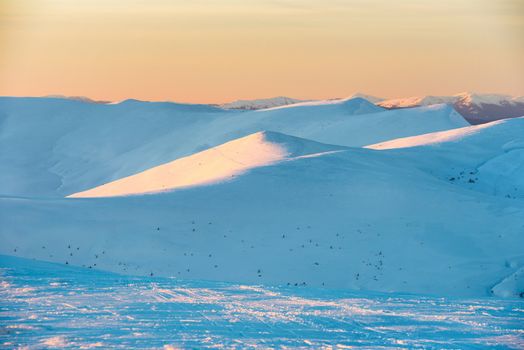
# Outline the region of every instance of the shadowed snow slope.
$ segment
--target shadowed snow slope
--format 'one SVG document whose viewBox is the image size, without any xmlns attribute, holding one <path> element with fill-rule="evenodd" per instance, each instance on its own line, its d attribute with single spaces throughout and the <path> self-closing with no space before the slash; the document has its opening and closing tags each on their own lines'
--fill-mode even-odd
<svg viewBox="0 0 524 350">
<path fill-rule="evenodd" d="M 263 166 L 294 157 L 307 156 L 344 149 L 345 147 L 327 145 L 278 133 L 265 131 L 253 134 L 195 154 L 153 168 L 132 176 L 128 177 L 85 191 L 68 196 L 71 197 L 104 197 L 150 193 L 171 190 L 178 188 L 199 185 L 210 184 L 229 179 L 253 168 Z"/>
<path fill-rule="evenodd" d="M 0 194 L 18 196 L 40 196 L 59 197 L 82 191 L 111 182 L 250 134 L 265 130 L 270 130 L 329 144 L 348 146 L 362 146 L 397 138 L 462 127 L 468 124 L 451 108 L 446 105 L 387 111 L 362 99 L 327 101 L 313 105 L 296 105 L 285 108 L 256 111 L 228 111 L 210 106 L 128 100 L 114 104 L 95 104 L 56 98 L 17 98 L 1 97 L 0 105 Z"/>
<path fill-rule="evenodd" d="M 169 276 L 191 279 L 316 286 L 383 291 L 411 292 L 441 295 L 481 296 L 492 294 L 517 298 L 522 293 L 521 270 L 524 265 L 523 245 L 524 203 L 519 173 L 511 170 L 523 163 L 516 158 L 521 154 L 524 119 L 512 119 L 480 129 L 466 137 L 423 146 L 385 150 L 354 148 L 331 152 L 313 147 L 312 151 L 285 151 L 295 155 L 314 153 L 316 157 L 296 156 L 288 160 L 254 168 L 240 176 L 209 186 L 198 186 L 161 194 L 107 198 L 58 198 L 52 199 L 0 198 L 0 253 L 104 270 L 141 275 Z M 281 134 L 257 134 L 269 138 L 290 139 Z M 282 144 L 278 139 L 270 144 Z M 265 147 L 266 141 L 256 144 Z"/>
</svg>

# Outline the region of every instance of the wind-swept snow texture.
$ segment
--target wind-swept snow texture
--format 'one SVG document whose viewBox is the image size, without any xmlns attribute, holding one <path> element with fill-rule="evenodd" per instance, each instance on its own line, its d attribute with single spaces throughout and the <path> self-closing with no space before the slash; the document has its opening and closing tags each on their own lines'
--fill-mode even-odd
<svg viewBox="0 0 524 350">
<path fill-rule="evenodd" d="M 524 312 L 524 303 L 520 300 L 435 298 L 417 295 L 387 294 L 294 287 L 279 287 L 199 281 L 185 281 L 153 277 L 130 277 L 10 257 L 0 256 L 0 305 L 2 320 L 0 327 L 0 347 L 8 349 L 22 348 L 37 349 L 55 348 L 82 349 L 98 348 L 147 349 L 198 349 L 215 348 L 238 349 L 253 348 L 416 349 L 519 349 L 524 345 L 522 316 Z"/>
<path fill-rule="evenodd" d="M 450 107 L 445 105 L 388 111 L 359 98 L 348 100 L 329 101 L 258 111 L 228 111 L 211 106 L 145 102 L 130 100 L 115 104 L 96 104 L 57 98 L 14 98 L 2 97 L 0 101 L 0 194 L 15 196 L 63 197 L 120 179 L 247 135 L 266 130 L 279 132 L 324 143 L 345 146 L 362 146 L 397 138 L 462 127 L 469 124 Z"/>
<path fill-rule="evenodd" d="M 336 148 L 281 134 L 260 133 L 216 148 L 248 144 L 254 153 L 260 146 L 264 161 L 249 163 L 249 170 L 228 181 L 221 181 L 211 186 L 196 186 L 156 195 L 107 198 L 52 199 L 4 198 L 0 200 L 1 253 L 123 273 L 290 286 L 309 286 L 463 296 L 520 296 L 520 283 L 503 282 L 523 267 L 524 193 L 519 181 L 522 168 L 512 165 L 504 166 L 508 156 L 518 164 L 524 132 L 524 119 L 512 119 L 480 127 L 467 127 L 444 134 L 419 136 L 427 140 L 441 140 L 437 143 L 416 141 L 414 147 L 377 150 L 362 148 Z M 216 160 L 221 164 L 229 164 L 227 157 Z M 201 153 L 188 159 L 203 157 Z"/>
</svg>

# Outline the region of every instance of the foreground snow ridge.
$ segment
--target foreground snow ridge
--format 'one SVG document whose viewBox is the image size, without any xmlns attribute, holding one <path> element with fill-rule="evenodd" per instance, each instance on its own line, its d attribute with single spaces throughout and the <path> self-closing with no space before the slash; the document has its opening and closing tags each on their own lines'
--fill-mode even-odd
<svg viewBox="0 0 524 350">
<path fill-rule="evenodd" d="M 138 174 L 126 177 L 89 190 L 72 194 L 68 197 L 74 198 L 97 197 L 108 197 L 154 193 L 173 190 L 179 188 L 211 184 L 229 180 L 251 169 L 298 157 L 309 156 L 344 149 L 340 146 L 332 146 L 275 132 L 263 131 L 246 136 L 209 149 L 147 170 Z"/>
</svg>

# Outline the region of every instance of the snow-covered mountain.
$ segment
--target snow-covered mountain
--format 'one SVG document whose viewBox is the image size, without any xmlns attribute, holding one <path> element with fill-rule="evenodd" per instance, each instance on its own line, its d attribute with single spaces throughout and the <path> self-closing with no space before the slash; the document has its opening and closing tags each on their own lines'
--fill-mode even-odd
<svg viewBox="0 0 524 350">
<path fill-rule="evenodd" d="M 515 97 L 507 95 L 497 94 L 484 94 L 462 93 L 451 96 L 433 96 L 415 97 L 395 99 L 378 102 L 378 105 L 388 109 L 403 108 L 409 108 L 419 106 L 426 106 L 436 104 L 444 103 L 453 105 L 456 110 L 472 124 L 478 124 L 506 118 L 511 118 L 524 116 L 524 97 Z"/>
<path fill-rule="evenodd" d="M 255 111 L 230 111 L 206 105 L 143 102 L 134 100 L 104 105 L 64 99 L 20 98 L 0 98 L 0 253 L 127 274 L 164 276 L 191 279 L 420 293 L 442 295 L 478 296 L 493 295 L 515 297 L 523 293 L 524 199 L 524 118 L 509 119 L 471 127 L 450 105 L 440 104 L 414 108 L 386 110 L 361 98 L 310 102 Z"/>
<path fill-rule="evenodd" d="M 248 163 L 249 171 L 238 173 L 231 181 L 209 182 L 163 194 L 109 198 L 0 198 L 1 242 L 0 253 L 132 274 L 170 276 L 191 279 L 298 285 L 449 295 L 480 296 L 492 293 L 502 296 L 518 296 L 524 287 L 520 270 L 524 264 L 522 256 L 524 215 L 521 157 L 524 131 L 524 119 L 518 118 L 494 123 L 481 127 L 467 127 L 455 132 L 453 137 L 426 135 L 421 138 L 440 142 L 416 142 L 416 147 L 335 148 L 285 135 L 270 133 L 257 134 L 217 148 L 233 147 L 217 160 L 197 154 L 193 158 L 203 161 L 199 166 L 213 168 L 213 162 L 229 165 L 246 157 L 270 154 L 264 161 Z M 237 149 L 240 158 L 228 159 Z M 278 152 L 267 145 L 278 145 Z"/>
<path fill-rule="evenodd" d="M 0 149 L 9 151 L 0 152 L 0 193 L 5 195 L 28 196 L 65 196 L 111 182 L 250 134 L 265 130 L 269 130 L 310 139 L 319 142 L 344 146 L 362 146 L 398 138 L 451 129 L 468 125 L 451 107 L 446 105 L 387 111 L 363 99 L 343 100 L 256 111 L 229 111 L 205 105 L 146 102 L 131 100 L 109 105 L 92 104 L 60 99 L 24 98 L 0 98 L 0 117 L 3 131 L 0 135 Z"/>
<path fill-rule="evenodd" d="M 388 109 L 410 108 L 438 104 L 451 104 L 470 124 L 479 124 L 502 119 L 524 116 L 524 96 L 517 97 L 501 94 L 480 94 L 466 92 L 449 96 L 417 96 L 404 98 L 386 99 L 362 93 L 355 93 L 346 98 L 336 98 L 325 100 L 304 100 L 281 96 L 272 98 L 248 100 L 239 100 L 215 106 L 227 110 L 239 110 L 243 111 L 271 109 L 288 106 L 320 105 L 341 102 L 357 98 L 361 98 L 379 106 Z M 94 100 L 87 97 L 77 96 L 49 95 L 48 98 L 67 99 L 89 103 L 108 104 L 112 102 Z M 134 100 L 127 100 L 138 102 Z"/>
</svg>

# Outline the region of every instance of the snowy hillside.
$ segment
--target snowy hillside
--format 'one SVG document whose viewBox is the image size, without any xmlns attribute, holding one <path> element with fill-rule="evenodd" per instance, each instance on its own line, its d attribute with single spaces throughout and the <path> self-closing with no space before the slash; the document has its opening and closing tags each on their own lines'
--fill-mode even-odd
<svg viewBox="0 0 524 350">
<path fill-rule="evenodd" d="M 264 161 L 230 181 L 154 195 L 108 198 L 51 199 L 3 198 L 0 202 L 2 253 L 72 265 L 140 275 L 173 276 L 182 278 L 298 286 L 310 286 L 462 296 L 485 296 L 492 293 L 501 296 L 518 297 L 523 290 L 521 269 L 524 265 L 522 229 L 524 222 L 520 168 L 499 165 L 507 157 L 519 157 L 524 133 L 524 119 L 514 119 L 458 133 L 466 136 L 442 138 L 440 143 L 399 149 L 379 150 L 353 148 L 326 153 L 324 148 L 294 154 L 315 154 L 309 157 L 298 157 L 267 165 Z M 296 138 L 278 134 L 278 144 L 297 144 Z M 266 142 L 253 142 L 254 146 L 266 149 Z"/>
<path fill-rule="evenodd" d="M 419 158 L 419 166 L 440 176 L 457 185 L 465 186 L 469 189 L 481 191 L 489 194 L 513 199 L 517 198 L 524 199 L 524 118 L 514 118 L 447 131 L 399 139 L 369 146 L 372 149 L 396 149 L 409 148 L 405 151 L 399 150 L 407 156 Z M 461 168 L 456 168 L 448 170 L 435 169 L 435 163 L 445 160 L 461 164 Z M 420 156 L 428 152 L 430 155 Z"/>
<path fill-rule="evenodd" d="M 362 99 L 343 100 L 258 111 L 229 111 L 205 105 L 143 102 L 132 100 L 106 105 L 59 99 L 27 98 L 5 98 L 0 98 L 0 117 L 2 128 L 0 136 L 0 155 L 0 195 L 62 197 L 114 181 L 247 135 L 266 130 L 275 131 L 324 143 L 346 146 L 362 146 L 397 138 L 451 129 L 468 125 L 452 108 L 445 106 L 435 106 L 412 109 L 386 111 Z"/>
<path fill-rule="evenodd" d="M 453 105 L 454 108 L 472 124 L 478 124 L 506 118 L 511 118 L 524 116 L 524 97 L 517 97 L 499 94 L 476 94 L 466 92 L 451 96 L 432 96 L 404 98 L 381 101 L 377 104 L 387 109 L 406 108 L 444 103 Z"/>
</svg>

